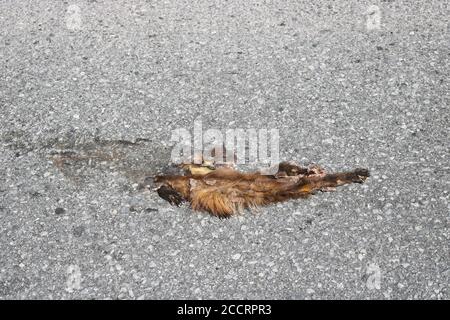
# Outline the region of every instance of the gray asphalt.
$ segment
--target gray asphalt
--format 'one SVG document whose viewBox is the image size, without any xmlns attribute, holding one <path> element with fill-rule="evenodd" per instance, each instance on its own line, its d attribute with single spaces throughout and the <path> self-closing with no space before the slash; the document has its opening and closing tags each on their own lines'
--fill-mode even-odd
<svg viewBox="0 0 450 320">
<path fill-rule="evenodd" d="M 353 299 L 449 299 L 449 53 L 448 4 L 444 1 L 193 1 L 18 1 L 0 1 L 0 149 L 0 298 L 31 299 L 158 299 L 162 298 Z M 142 177 L 156 173 L 170 162 L 172 130 L 183 126 L 189 130 L 200 115 L 206 128 L 279 128 L 281 159 L 320 164 L 332 172 L 359 167 L 370 168 L 372 175 L 366 184 L 342 187 L 336 192 L 262 208 L 256 215 L 250 212 L 224 221 L 185 207 L 172 207 L 151 192 L 137 189 Z M 62 151 L 73 158 L 62 163 L 54 159 Z"/>
</svg>

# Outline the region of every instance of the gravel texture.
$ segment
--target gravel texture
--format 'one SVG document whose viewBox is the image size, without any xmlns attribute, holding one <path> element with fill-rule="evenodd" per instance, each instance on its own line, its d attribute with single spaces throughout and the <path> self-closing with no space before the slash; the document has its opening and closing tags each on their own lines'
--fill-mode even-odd
<svg viewBox="0 0 450 320">
<path fill-rule="evenodd" d="M 446 1 L 200 1 L 17 1 L 0 1 L 0 229 L 0 298 L 24 299 L 114 299 L 247 298 L 270 299 L 449 299 L 449 83 L 449 50 L 448 5 Z M 182 126 L 190 130 L 200 115 L 206 128 L 279 128 L 281 159 L 321 164 L 332 172 L 366 166 L 373 174 L 366 184 L 346 186 L 333 193 L 320 193 L 307 200 L 292 201 L 224 220 L 169 205 L 152 192 L 139 190 L 138 184 L 144 176 L 154 174 L 170 163 L 171 131 Z"/>
</svg>

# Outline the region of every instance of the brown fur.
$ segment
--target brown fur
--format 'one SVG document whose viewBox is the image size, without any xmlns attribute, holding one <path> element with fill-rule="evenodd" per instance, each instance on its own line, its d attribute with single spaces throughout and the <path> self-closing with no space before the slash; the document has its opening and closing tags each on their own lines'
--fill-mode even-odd
<svg viewBox="0 0 450 320">
<path fill-rule="evenodd" d="M 362 183 L 370 175 L 367 169 L 358 169 L 348 172 L 328 174 L 321 168 L 317 166 L 308 168 L 301 167 L 292 163 L 284 162 L 279 165 L 279 172 L 274 175 L 263 175 L 258 172 L 252 173 L 243 173 L 227 167 L 223 167 L 210 171 L 196 170 L 202 165 L 191 165 L 187 167 L 187 175 L 158 176 L 153 179 L 158 186 L 158 194 L 172 204 L 179 205 L 185 201 L 189 201 L 193 210 L 206 211 L 215 216 L 226 218 L 247 208 L 255 208 L 273 203 L 285 201 L 290 199 L 305 198 L 317 191 L 328 191 L 338 186 L 353 183 Z"/>
</svg>

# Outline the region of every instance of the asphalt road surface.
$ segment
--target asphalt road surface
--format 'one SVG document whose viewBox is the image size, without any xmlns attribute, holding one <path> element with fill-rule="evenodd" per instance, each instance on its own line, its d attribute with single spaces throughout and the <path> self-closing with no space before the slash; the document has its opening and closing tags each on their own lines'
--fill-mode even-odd
<svg viewBox="0 0 450 320">
<path fill-rule="evenodd" d="M 448 299 L 449 271 L 449 52 L 448 5 L 446 1 L 170 1 L 18 1 L 0 1 L 0 298 L 35 299 L 132 299 L 187 298 L 328 299 Z M 280 159 L 319 164 L 333 172 L 359 167 L 369 168 L 372 175 L 364 185 L 350 185 L 303 200 L 285 202 L 224 220 L 190 210 L 188 206 L 172 207 L 152 192 L 139 190 L 138 183 L 147 175 L 155 174 L 170 163 L 172 131 L 178 128 L 192 130 L 195 119 L 201 118 L 205 128 L 274 128 L 280 131 Z"/>
</svg>

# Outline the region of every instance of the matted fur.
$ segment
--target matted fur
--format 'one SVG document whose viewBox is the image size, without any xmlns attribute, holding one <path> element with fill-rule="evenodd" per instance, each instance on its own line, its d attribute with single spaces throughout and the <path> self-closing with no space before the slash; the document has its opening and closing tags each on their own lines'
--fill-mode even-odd
<svg viewBox="0 0 450 320">
<path fill-rule="evenodd" d="M 305 198 L 319 190 L 328 191 L 338 186 L 353 183 L 363 183 L 369 175 L 369 171 L 365 169 L 358 169 L 348 172 L 328 174 L 321 168 L 317 166 L 305 168 L 292 163 L 282 162 L 279 167 L 279 171 L 274 175 L 263 175 L 258 172 L 252 173 L 245 173 L 225 167 L 199 174 L 203 170 L 197 170 L 200 165 L 196 165 L 194 170 L 187 169 L 186 175 L 178 175 L 158 176 L 153 179 L 158 186 L 158 194 L 172 204 L 178 205 L 184 201 L 190 202 L 191 208 L 200 211 L 206 211 L 213 215 L 223 218 L 228 217 L 249 208 L 255 208 L 273 203 L 285 201 L 291 199 Z"/>
</svg>

